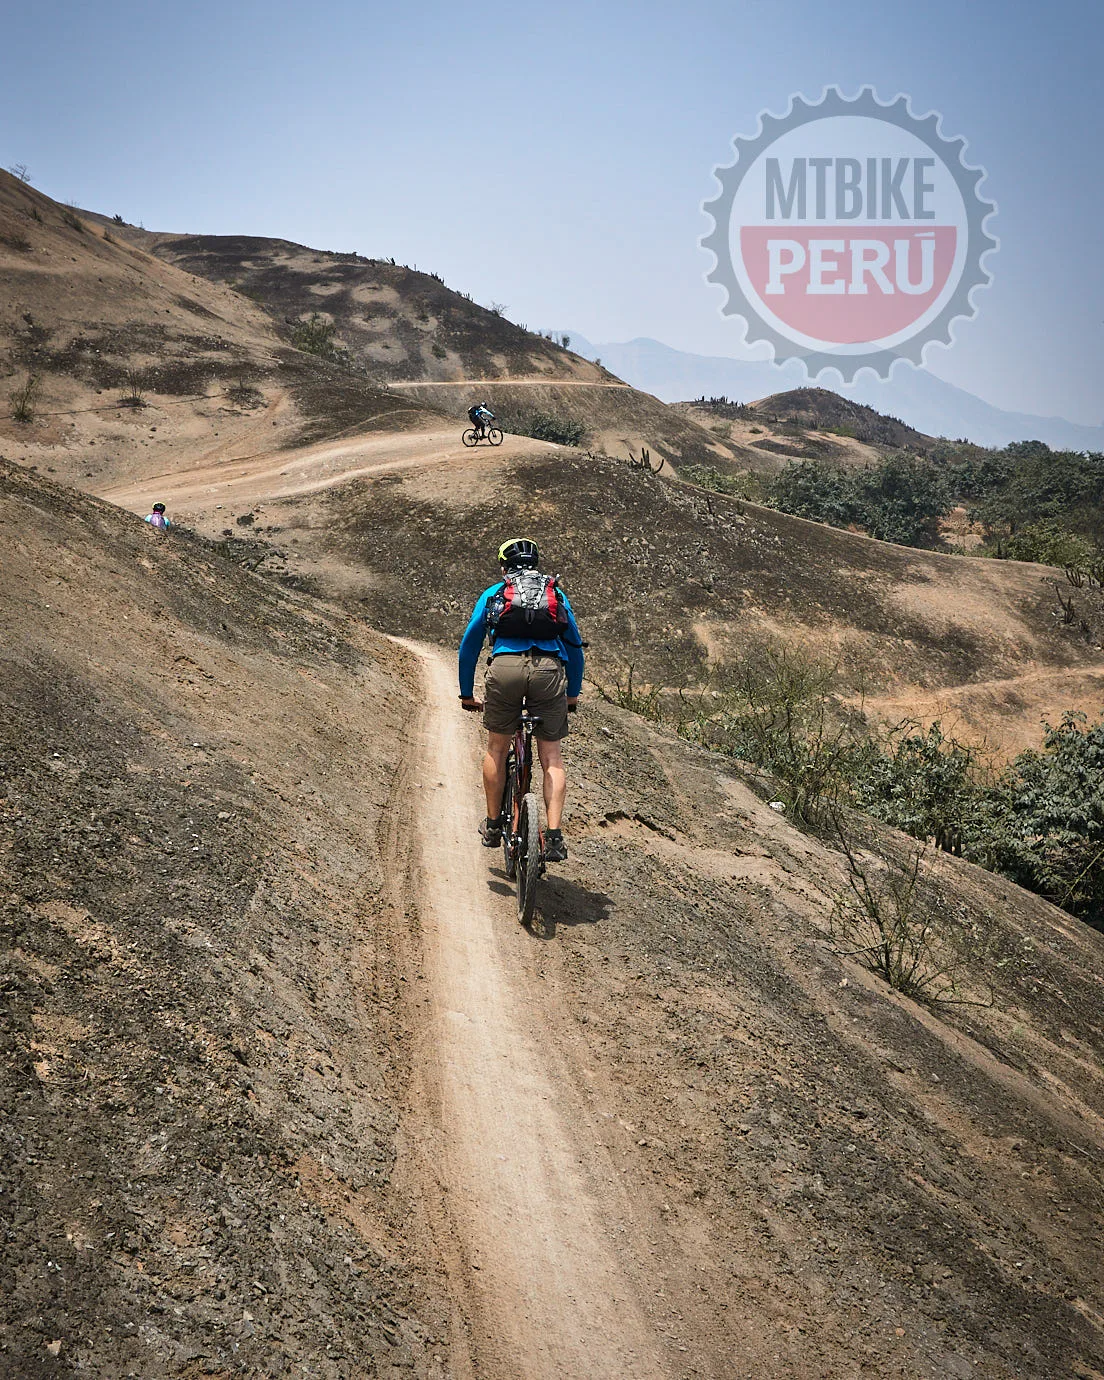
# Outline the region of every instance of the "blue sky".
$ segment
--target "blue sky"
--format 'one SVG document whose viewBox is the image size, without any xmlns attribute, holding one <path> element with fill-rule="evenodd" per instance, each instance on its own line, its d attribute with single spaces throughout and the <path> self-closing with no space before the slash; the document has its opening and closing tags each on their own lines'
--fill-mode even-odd
<svg viewBox="0 0 1104 1380">
<path fill-rule="evenodd" d="M 954 346 L 928 350 L 929 369 L 999 406 L 1093 423 L 1103 419 L 1104 272 L 1100 261 L 1104 108 L 1097 97 L 1104 58 L 1104 6 L 928 0 L 922 7 L 863 0 L 651 3 L 428 3 L 403 7 L 341 0 L 149 3 L 38 0 L 8 10 L 0 56 L 0 164 L 25 163 L 34 184 L 54 197 L 161 229 L 281 236 L 324 248 L 387 256 L 439 272 L 446 282 L 534 327 L 576 328 L 595 341 L 651 336 L 688 351 L 746 357 L 739 324 L 719 314 L 721 292 L 703 279 L 713 260 L 698 245 L 709 224 L 700 204 L 714 194 L 713 167 L 731 161 L 731 138 L 755 131 L 760 111 L 782 111 L 796 92 L 814 99 L 830 83 L 849 93 L 872 84 L 883 100 L 905 91 L 918 112 L 941 111 L 945 132 L 968 139 L 967 160 L 987 168 L 983 193 L 999 205 L 993 287 L 977 295 L 978 319 L 959 324 Z"/>
</svg>

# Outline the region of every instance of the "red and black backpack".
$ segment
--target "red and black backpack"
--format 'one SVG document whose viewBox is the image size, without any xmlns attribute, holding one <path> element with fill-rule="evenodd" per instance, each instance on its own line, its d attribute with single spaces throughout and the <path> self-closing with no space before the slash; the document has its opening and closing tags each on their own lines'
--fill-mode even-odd
<svg viewBox="0 0 1104 1380">
<path fill-rule="evenodd" d="M 507 572 L 503 584 L 490 598 L 487 605 L 487 626 L 492 646 L 498 636 L 544 641 L 560 639 L 569 626 L 568 619 L 558 585 L 558 576 L 547 576 L 532 568 L 517 568 Z"/>
</svg>

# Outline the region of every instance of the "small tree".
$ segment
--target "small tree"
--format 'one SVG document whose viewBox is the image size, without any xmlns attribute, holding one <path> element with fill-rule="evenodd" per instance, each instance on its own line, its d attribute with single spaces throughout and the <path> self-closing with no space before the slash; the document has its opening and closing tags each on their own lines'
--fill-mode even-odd
<svg viewBox="0 0 1104 1380">
<path fill-rule="evenodd" d="M 39 375 L 30 374 L 23 386 L 14 390 L 10 396 L 11 416 L 16 422 L 29 423 L 34 420 L 36 395 L 39 382 Z"/>
<path fill-rule="evenodd" d="M 810 461 L 792 461 L 772 480 L 765 484 L 765 497 L 768 504 L 784 513 L 844 528 L 854 520 L 851 481 L 845 472 Z"/>
<path fill-rule="evenodd" d="M 304 352 L 327 358 L 332 356 L 335 350 L 334 339 L 336 328 L 334 324 L 323 319 L 318 312 L 314 312 L 308 320 L 296 322 L 292 327 L 291 335 L 294 346 Z"/>
<path fill-rule="evenodd" d="M 930 888 L 932 859 L 923 844 L 913 848 L 903 866 L 888 858 L 862 859 L 840 827 L 838 839 L 847 867 L 847 893 L 837 896 L 829 920 L 829 935 L 838 953 L 855 958 L 902 994 L 929 1003 L 992 1005 L 992 990 L 979 997 L 967 989 L 967 959 L 983 957 L 976 949 L 979 936 L 971 936 L 974 954 Z"/>
</svg>

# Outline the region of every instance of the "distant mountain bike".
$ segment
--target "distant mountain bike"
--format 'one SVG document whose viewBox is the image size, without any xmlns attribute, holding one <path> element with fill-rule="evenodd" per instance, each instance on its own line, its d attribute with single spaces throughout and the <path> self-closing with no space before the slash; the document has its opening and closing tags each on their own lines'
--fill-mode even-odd
<svg viewBox="0 0 1104 1380">
<path fill-rule="evenodd" d="M 530 928 L 534 917 L 539 880 L 546 870 L 543 832 L 541 828 L 537 796 L 532 789 L 533 731 L 543 720 L 523 709 L 520 724 L 508 753 L 505 791 L 502 805 L 503 843 L 506 877 L 516 884 L 517 912 L 520 923 Z"/>
<path fill-rule="evenodd" d="M 463 444 L 468 447 L 473 447 L 483 440 L 487 440 L 491 446 L 497 446 L 501 444 L 503 439 L 503 432 L 496 427 L 478 428 L 473 426 L 465 430 L 462 434 Z"/>
</svg>

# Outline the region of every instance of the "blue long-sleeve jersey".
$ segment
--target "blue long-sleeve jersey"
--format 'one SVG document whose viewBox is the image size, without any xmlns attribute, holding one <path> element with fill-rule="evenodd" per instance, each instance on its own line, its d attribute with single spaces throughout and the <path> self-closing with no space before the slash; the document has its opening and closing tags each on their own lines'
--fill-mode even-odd
<svg viewBox="0 0 1104 1380">
<path fill-rule="evenodd" d="M 568 620 L 568 627 L 563 639 L 530 639 L 497 635 L 492 648 L 492 656 L 504 653 L 521 653 L 534 648 L 557 655 L 567 666 L 567 696 L 574 697 L 581 693 L 584 667 L 582 641 L 568 597 L 558 588 L 558 595 Z M 502 590 L 504 582 L 498 581 L 483 592 L 477 601 L 459 647 L 459 689 L 462 696 L 473 696 L 475 671 L 487 632 L 487 606 L 491 598 Z"/>
</svg>

